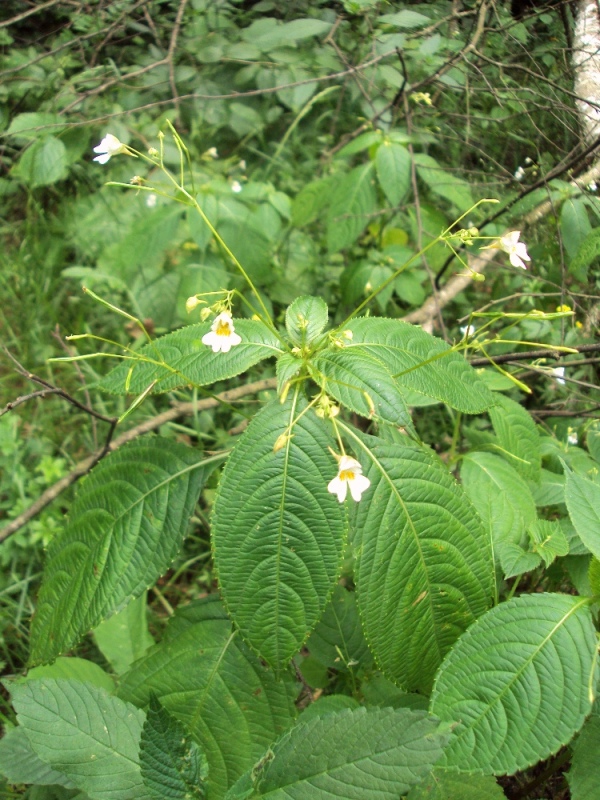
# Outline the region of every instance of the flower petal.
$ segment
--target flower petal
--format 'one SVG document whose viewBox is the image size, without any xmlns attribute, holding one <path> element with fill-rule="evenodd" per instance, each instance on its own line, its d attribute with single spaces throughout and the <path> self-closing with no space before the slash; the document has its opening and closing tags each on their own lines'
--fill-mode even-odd
<svg viewBox="0 0 600 800">
<path fill-rule="evenodd" d="M 368 489 L 370 485 L 370 480 L 366 476 L 359 474 L 352 480 L 348 481 L 351 494 L 353 499 L 358 503 L 361 499 L 362 493 Z"/>
<path fill-rule="evenodd" d="M 109 161 L 111 157 L 109 154 L 106 153 L 95 157 L 93 160 L 98 162 L 101 164 L 105 164 Z"/>
<path fill-rule="evenodd" d="M 338 501 L 341 503 L 345 501 L 348 486 L 347 481 L 343 481 L 337 476 L 331 480 L 328 485 L 328 491 L 333 494 L 337 494 Z"/>
</svg>

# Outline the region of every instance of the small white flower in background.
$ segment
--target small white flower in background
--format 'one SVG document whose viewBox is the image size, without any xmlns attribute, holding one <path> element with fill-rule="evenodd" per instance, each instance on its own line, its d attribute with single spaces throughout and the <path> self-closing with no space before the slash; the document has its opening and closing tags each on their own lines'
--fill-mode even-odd
<svg viewBox="0 0 600 800">
<path fill-rule="evenodd" d="M 112 156 L 127 152 L 127 148 L 118 138 L 111 134 L 107 134 L 102 140 L 100 144 L 93 148 L 93 152 L 101 154 L 92 159 L 102 164 L 104 164 L 108 162 Z"/>
<path fill-rule="evenodd" d="M 525 171 L 522 166 L 519 166 L 515 172 L 514 175 L 514 179 L 517 181 L 521 181 L 525 176 Z"/>
<path fill-rule="evenodd" d="M 210 331 L 202 337 L 202 343 L 211 347 L 214 353 L 220 352 L 227 353 L 232 347 L 241 343 L 241 337 L 236 333 L 230 313 L 226 311 L 222 311 L 215 319 L 212 324 Z"/>
<path fill-rule="evenodd" d="M 569 429 L 567 440 L 569 444 L 576 445 L 578 444 L 578 436 L 576 432 L 572 431 Z"/>
<path fill-rule="evenodd" d="M 463 338 L 468 338 L 474 336 L 476 332 L 476 328 L 472 325 L 466 325 L 468 326 L 464 326 L 460 327 L 460 332 L 463 334 Z"/>
<path fill-rule="evenodd" d="M 236 180 L 232 182 L 231 187 L 231 188 L 234 193 L 240 193 L 242 190 L 242 185 Z"/>
<path fill-rule="evenodd" d="M 206 155 L 214 159 L 218 159 L 218 153 L 217 148 L 213 146 L 206 151 Z"/>
<path fill-rule="evenodd" d="M 564 385 L 565 383 L 564 377 L 565 371 L 565 367 L 556 367 L 552 369 L 552 373 L 556 378 L 556 383 Z"/>
<path fill-rule="evenodd" d="M 156 206 L 157 202 L 157 195 L 153 193 L 149 193 L 146 197 L 146 203 L 147 207 L 152 208 Z"/>
<path fill-rule="evenodd" d="M 593 181 L 588 184 L 588 189 L 592 192 L 596 192 L 598 188 L 598 187 L 595 181 Z"/>
<path fill-rule="evenodd" d="M 328 483 L 328 491 L 333 494 L 336 494 L 339 502 L 344 502 L 349 487 L 352 498 L 356 501 L 360 501 L 362 494 L 370 485 L 370 480 L 362 475 L 362 468 L 359 462 L 352 457 L 346 455 L 339 457 L 338 470 L 338 475 Z"/>
<path fill-rule="evenodd" d="M 527 252 L 526 246 L 524 242 L 519 242 L 520 231 L 512 231 L 501 237 L 500 238 L 497 246 L 509 255 L 510 263 L 515 267 L 526 269 L 526 264 L 523 262 L 531 260 Z"/>
<path fill-rule="evenodd" d="M 524 161 L 524 162 L 526 165 L 530 165 L 534 162 L 533 161 L 530 157 L 526 157 Z"/>
</svg>

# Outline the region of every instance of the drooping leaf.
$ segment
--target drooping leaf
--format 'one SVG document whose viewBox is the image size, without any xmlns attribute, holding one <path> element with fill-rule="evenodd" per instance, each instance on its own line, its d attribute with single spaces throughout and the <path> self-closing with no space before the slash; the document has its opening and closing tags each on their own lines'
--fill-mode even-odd
<svg viewBox="0 0 600 800">
<path fill-rule="evenodd" d="M 392 377 L 384 362 L 366 349 L 342 347 L 325 351 L 314 359 L 315 378 L 327 394 L 331 395 L 347 408 L 369 419 L 376 418 L 402 427 L 411 425 L 411 419 L 400 389 Z"/>
<path fill-rule="evenodd" d="M 146 706 L 152 693 L 156 695 L 163 706 L 183 723 L 208 757 L 211 798 L 221 798 L 229 786 L 263 754 L 264 750 L 293 722 L 295 690 L 289 679 L 277 682 L 272 672 L 266 669 L 235 633 L 219 602 L 208 601 L 186 607 L 177 613 L 169 625 L 163 642 L 151 650 L 123 679 L 119 692 L 121 696 L 139 706 Z"/>
<path fill-rule="evenodd" d="M 464 771 L 497 774 L 512 774 L 546 758 L 569 741 L 580 728 L 591 707 L 588 686 L 595 685 L 596 657 L 596 634 L 587 599 L 558 594 L 532 594 L 514 598 L 495 607 L 475 623 L 460 639 L 444 661 L 437 676 L 431 702 L 431 711 L 445 721 L 459 723 L 441 764 Z"/>
<path fill-rule="evenodd" d="M 377 197 L 373 184 L 373 163 L 369 163 L 356 167 L 339 180 L 331 196 L 327 220 L 327 246 L 329 253 L 334 253 L 352 245 L 358 238 L 367 226 L 370 220 L 370 216 L 377 208 Z"/>
<path fill-rule="evenodd" d="M 496 405 L 490 409 L 489 413 L 499 444 L 505 451 L 503 455 L 520 475 L 537 483 L 541 476 L 541 459 L 539 435 L 534 422 L 528 412 L 518 403 L 502 395 L 498 395 L 496 399 Z"/>
<path fill-rule="evenodd" d="M 158 339 L 142 348 L 139 352 L 116 367 L 100 382 L 100 388 L 108 392 L 119 394 L 133 393 L 138 394 L 144 391 L 156 380 L 153 392 L 165 392 L 184 385 L 203 386 L 235 376 L 261 360 L 282 353 L 278 339 L 263 323 L 253 320 L 235 319 L 235 330 L 242 338 L 242 342 L 226 353 L 220 352 L 214 353 L 210 347 L 202 343 L 202 337 L 210 331 L 211 321 L 188 326 Z"/>
<path fill-rule="evenodd" d="M 321 619 L 307 642 L 307 648 L 320 662 L 331 668 L 346 672 L 354 667 L 366 667 L 373 661 L 363 634 L 357 607 L 355 593 L 337 585 Z"/>
<path fill-rule="evenodd" d="M 387 676 L 408 690 L 415 688 L 429 691 L 437 667 L 458 637 L 488 607 L 492 592 L 492 562 L 489 538 L 464 494 L 447 469 L 428 447 L 387 442 L 374 437 L 361 436 L 344 426 L 371 482 L 369 493 L 360 501 L 354 520 L 355 530 L 360 533 L 356 543 L 358 553 L 356 574 L 358 603 L 366 638 L 379 666 Z"/>
<path fill-rule="evenodd" d="M 569 784 L 572 800 L 600 800 L 600 765 L 597 754 L 600 750 L 600 710 L 596 702 L 592 713 L 585 723 L 580 733 L 574 742 L 571 763 L 571 767 L 566 776 Z"/>
<path fill-rule="evenodd" d="M 565 498 L 570 517 L 579 536 L 588 549 L 598 558 L 600 558 L 600 488 L 598 484 L 570 470 L 566 470 Z"/>
<path fill-rule="evenodd" d="M 156 800 L 203 800 L 206 796 L 206 780 L 208 772 L 205 758 L 197 744 L 190 739 L 182 724 L 161 706 L 156 697 L 152 695 L 140 739 L 140 764 L 142 779 L 149 794 Z"/>
<path fill-rule="evenodd" d="M 344 509 L 327 490 L 327 484 L 335 475 L 335 465 L 327 449 L 332 443 L 329 427 L 312 412 L 303 413 L 306 403 L 295 395 L 282 404 L 274 400 L 255 417 L 239 441 L 223 472 L 213 512 L 213 545 L 223 599 L 244 638 L 274 669 L 282 669 L 298 650 L 320 617 L 336 582 L 342 554 L 346 526 Z M 282 435 L 292 434 L 276 452 L 272 449 Z"/>
<path fill-rule="evenodd" d="M 323 330 L 328 320 L 328 310 L 327 305 L 323 299 L 318 297 L 302 296 L 295 299 L 286 311 L 286 327 L 293 342 L 301 347 L 311 343 Z"/>
<path fill-rule="evenodd" d="M 412 788 L 405 800 L 506 800 L 506 796 L 494 777 L 490 776 L 455 774 L 446 770 L 434 769 L 430 775 L 422 783 Z"/>
<path fill-rule="evenodd" d="M 0 740 L 0 773 L 12 784 L 60 785 L 70 788 L 75 786 L 63 773 L 58 772 L 39 759 L 33 749 L 23 727 L 18 726 L 6 732 Z"/>
<path fill-rule="evenodd" d="M 194 450 L 167 439 L 153 437 L 147 440 L 138 440 L 115 451 L 98 464 L 81 484 L 66 528 L 50 545 L 36 612 L 31 630 L 31 660 L 33 664 L 51 660 L 69 648 L 87 631 L 142 592 L 164 573 L 179 550 L 202 485 L 222 457 L 212 456 L 201 461 Z"/>
<path fill-rule="evenodd" d="M 93 800 L 152 800 L 144 789 L 138 761 L 139 741 L 145 714 L 133 706 L 92 685 L 76 681 L 46 679 L 14 685 L 11 691 L 17 717 L 38 757 L 55 770 L 67 776 L 75 786 L 83 791 Z"/>
<path fill-rule="evenodd" d="M 343 349 L 357 347 L 367 350 L 384 363 L 399 384 L 419 393 L 436 399 L 466 413 L 481 413 L 495 404 L 496 398 L 466 361 L 462 355 L 452 351 L 445 342 L 427 333 L 420 328 L 398 320 L 379 318 L 358 318 L 350 321 L 346 327 L 353 333 L 352 340 Z"/>
<path fill-rule="evenodd" d="M 143 592 L 138 598 L 133 600 L 121 611 L 102 622 L 93 632 L 96 643 L 104 656 L 111 665 L 117 675 L 123 674 L 133 662 L 140 658 L 149 647 L 155 643 L 149 632 L 146 615 L 147 605 L 147 592 Z"/>
<path fill-rule="evenodd" d="M 402 145 L 384 141 L 378 148 L 375 162 L 379 182 L 391 206 L 396 207 L 407 193 L 410 186 L 411 170 L 411 159 L 408 149 Z"/>
<path fill-rule="evenodd" d="M 255 793 L 252 797 L 274 800 L 332 800 L 336 798 L 343 800 L 395 800 L 423 778 L 441 755 L 451 733 L 439 729 L 438 721 L 421 711 L 363 708 L 347 709 L 311 719 L 305 723 L 299 723 L 280 739 L 252 772 Z"/>
</svg>

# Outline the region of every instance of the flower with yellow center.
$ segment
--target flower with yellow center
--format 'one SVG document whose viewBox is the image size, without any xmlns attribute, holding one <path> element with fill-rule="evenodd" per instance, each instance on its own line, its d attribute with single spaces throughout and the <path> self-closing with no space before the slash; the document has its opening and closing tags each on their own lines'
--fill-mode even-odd
<svg viewBox="0 0 600 800">
<path fill-rule="evenodd" d="M 108 162 L 112 156 L 123 153 L 127 153 L 127 146 L 120 142 L 118 138 L 109 133 L 104 138 L 99 145 L 93 148 L 93 152 L 101 154 L 92 159 L 102 164 L 104 164 Z"/>
<path fill-rule="evenodd" d="M 497 246 L 509 255 L 510 263 L 515 267 L 526 269 L 525 261 L 530 261 L 525 243 L 519 241 L 520 231 L 513 231 L 506 234 L 500 238 Z"/>
<path fill-rule="evenodd" d="M 241 343 L 241 337 L 235 331 L 232 318 L 228 311 L 222 311 L 215 319 L 212 324 L 210 331 L 202 337 L 202 343 L 211 347 L 214 353 L 220 352 L 227 353 L 232 347 Z"/>
<path fill-rule="evenodd" d="M 360 501 L 362 494 L 370 485 L 370 481 L 367 477 L 362 475 L 362 468 L 359 462 L 352 457 L 344 455 L 339 458 L 337 476 L 329 482 L 328 487 L 329 492 L 336 495 L 340 503 L 344 502 L 349 487 L 352 498 L 356 501 Z"/>
</svg>

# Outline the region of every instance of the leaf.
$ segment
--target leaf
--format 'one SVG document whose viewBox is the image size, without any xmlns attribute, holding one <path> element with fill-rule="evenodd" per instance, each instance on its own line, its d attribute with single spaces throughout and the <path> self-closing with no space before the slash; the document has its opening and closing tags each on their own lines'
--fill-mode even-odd
<svg viewBox="0 0 600 800">
<path fill-rule="evenodd" d="M 569 271 L 580 280 L 587 280 L 588 267 L 600 256 L 600 228 L 597 227 L 591 230 L 580 243 L 576 253 L 569 266 Z"/>
<path fill-rule="evenodd" d="M 382 142 L 383 132 L 379 130 L 371 130 L 373 131 L 368 131 L 358 136 L 343 147 L 337 154 L 337 158 L 344 158 L 350 156 L 368 149 L 374 145 L 380 145 Z"/>
<path fill-rule="evenodd" d="M 581 246 L 592 230 L 585 202 L 579 197 L 573 198 L 566 198 L 563 203 L 560 218 L 560 224 L 561 238 L 568 256 L 571 260 L 576 256 Z"/>
<path fill-rule="evenodd" d="M 26 150 L 21 157 L 18 164 L 18 173 L 31 189 L 50 185 L 67 177 L 68 168 L 67 152 L 64 144 L 57 138 L 50 136 L 39 139 Z"/>
<path fill-rule="evenodd" d="M 23 727 L 15 727 L 5 733 L 0 741 L 0 774 L 4 775 L 8 782 L 12 784 L 18 784 L 61 785 L 67 787 L 75 786 L 65 775 L 53 769 L 38 758 L 31 745 Z"/>
<path fill-rule="evenodd" d="M 375 162 L 378 179 L 381 187 L 388 201 L 392 207 L 398 206 L 410 188 L 411 170 L 411 159 L 408 149 L 402 145 L 384 141 L 377 150 Z"/>
<path fill-rule="evenodd" d="M 594 595 L 600 595 L 600 561 L 593 556 L 589 566 L 588 575 L 590 586 Z"/>
<path fill-rule="evenodd" d="M 540 475 L 540 482 L 535 486 L 531 487 L 536 506 L 543 507 L 565 503 L 565 476 L 542 468 Z"/>
<path fill-rule="evenodd" d="M 413 787 L 407 796 L 406 800 L 506 800 L 506 796 L 493 776 L 466 775 L 462 774 L 458 775 L 439 769 L 434 769 L 430 775 L 421 783 L 417 786 Z"/>
<path fill-rule="evenodd" d="M 353 332 L 352 342 L 345 345 L 345 350 L 356 347 L 367 350 L 384 363 L 399 384 L 419 393 L 436 399 L 466 413 L 481 413 L 495 404 L 496 398 L 461 354 L 452 351 L 445 342 L 427 333 L 420 328 L 398 320 L 364 317 L 351 320 L 345 327 Z"/>
<path fill-rule="evenodd" d="M 47 131 L 42 130 L 51 125 L 54 133 L 58 133 L 67 128 L 64 118 L 57 114 L 46 112 L 27 112 L 19 114 L 12 119 L 9 127 L 5 134 L 15 136 L 34 139 L 47 136 Z"/>
<path fill-rule="evenodd" d="M 369 222 L 369 216 L 377 209 L 377 196 L 372 182 L 373 163 L 369 163 L 355 168 L 340 179 L 335 188 L 329 202 L 329 209 L 327 217 L 327 249 L 330 254 L 351 246 L 358 238 L 364 230 Z"/>
<path fill-rule="evenodd" d="M 329 176 L 309 183 L 297 194 L 292 205 L 292 222 L 297 227 L 302 227 L 318 219 L 320 212 L 325 208 L 328 203 L 335 184 L 335 180 L 334 176 Z"/>
<path fill-rule="evenodd" d="M 140 658 L 150 646 L 154 644 L 154 640 L 149 632 L 146 616 L 147 604 L 147 591 L 129 603 L 124 609 L 103 622 L 92 632 L 97 645 L 104 656 L 111 665 L 117 675 L 123 674 L 133 662 Z"/>
<path fill-rule="evenodd" d="M 331 395 L 347 408 L 369 419 L 379 419 L 402 427 L 411 426 L 411 418 L 400 390 L 383 362 L 368 350 L 350 346 L 345 344 L 343 347 L 324 351 L 314 359 L 313 364 L 316 371 L 314 378 L 327 394 Z"/>
<path fill-rule="evenodd" d="M 347 708 L 356 709 L 361 706 L 356 699 L 347 695 L 337 694 L 331 695 L 321 696 L 304 709 L 299 719 L 299 723 L 304 724 L 314 718 L 321 718 L 330 713 L 335 713 Z"/>
<path fill-rule="evenodd" d="M 74 680 L 91 684 L 106 691 L 110 694 L 115 693 L 115 684 L 113 678 L 109 675 L 97 664 L 88 660 L 76 657 L 59 657 L 52 664 L 35 667 L 29 670 L 26 677 L 19 679 L 19 683 L 46 678 Z"/>
<path fill-rule="evenodd" d="M 139 595 L 166 571 L 180 547 L 202 485 L 223 456 L 214 456 L 200 461 L 195 450 L 164 438 L 153 437 L 131 443 L 110 454 L 96 466 L 80 485 L 66 529 L 51 542 L 31 634 L 31 660 L 33 664 L 51 660 L 77 642 L 81 635 Z"/>
<path fill-rule="evenodd" d="M 427 692 L 440 663 L 461 633 L 488 607 L 492 592 L 492 563 L 489 539 L 465 496 L 446 468 L 430 449 L 424 446 L 389 443 L 377 438 L 358 434 L 343 426 L 363 464 L 368 466 L 365 473 L 371 481 L 368 498 L 358 504 L 353 527 L 360 535 L 356 569 L 357 597 L 366 639 L 378 665 L 389 678 L 408 690 L 415 688 Z"/>
<path fill-rule="evenodd" d="M 580 538 L 584 544 L 596 557 L 600 559 L 600 489 L 598 484 L 569 470 L 565 470 L 566 474 L 565 496 L 567 508 L 572 522 Z"/>
<path fill-rule="evenodd" d="M 547 569 L 557 556 L 566 556 L 569 552 L 569 544 L 566 537 L 561 528 L 559 521 L 555 520 L 551 521 L 547 520 L 536 520 L 530 527 L 528 531 L 532 544 L 532 550 L 540 555 Z"/>
<path fill-rule="evenodd" d="M 277 387 L 277 394 L 281 397 L 285 387 L 300 371 L 303 364 L 301 360 L 290 353 L 285 353 L 276 361 Z"/>
<path fill-rule="evenodd" d="M 362 708 L 336 712 L 298 724 L 273 745 L 272 750 L 253 770 L 255 793 L 252 797 L 285 800 L 329 800 L 334 797 L 345 800 L 395 800 L 421 779 L 439 758 L 451 733 L 439 730 L 438 720 L 428 717 L 425 713 L 406 710 Z"/>
<path fill-rule="evenodd" d="M 201 800 L 206 797 L 204 785 L 207 777 L 207 769 L 206 760 L 197 744 L 189 738 L 182 724 L 162 707 L 154 695 L 151 695 L 146 721 L 142 729 L 140 743 L 140 765 L 143 782 L 149 794 L 158 800 L 169 798 L 173 800 Z"/>
<path fill-rule="evenodd" d="M 504 455 L 518 473 L 536 483 L 540 482 L 541 474 L 541 465 L 540 442 L 538 431 L 529 413 L 518 403 L 502 395 L 498 395 L 496 405 L 489 410 L 491 420 L 500 445 L 505 451 Z"/>
<path fill-rule="evenodd" d="M 344 509 L 327 490 L 327 484 L 335 475 L 334 462 L 327 450 L 332 441 L 328 426 L 312 412 L 302 414 L 307 404 L 296 395 L 282 404 L 275 401 L 266 406 L 252 421 L 238 442 L 224 469 L 213 511 L 212 541 L 222 595 L 226 606 L 245 640 L 276 670 L 280 670 L 300 648 L 322 613 L 337 579 L 345 540 L 346 526 Z M 275 442 L 285 433 L 292 434 L 281 449 L 273 453 Z"/>
<path fill-rule="evenodd" d="M 307 648 L 322 664 L 342 672 L 352 671 L 353 666 L 366 667 L 373 662 L 363 634 L 354 593 L 338 585 L 321 619 L 307 642 Z"/>
<path fill-rule="evenodd" d="M 431 18 L 414 11 L 406 9 L 396 13 L 383 15 L 379 17 L 379 22 L 403 29 L 409 29 L 423 26 L 431 23 Z"/>
<path fill-rule="evenodd" d="M 572 748 L 571 769 L 566 773 L 572 800 L 600 800 L 600 767 L 597 754 L 600 750 L 600 714 L 597 702 L 593 712 L 584 725 Z"/>
<path fill-rule="evenodd" d="M 457 177 L 448 170 L 444 168 L 432 157 L 423 153 L 416 153 L 414 157 L 418 176 L 428 186 L 431 191 L 450 202 L 450 204 L 462 212 L 468 211 L 473 205 L 473 198 L 469 184 L 465 181 Z"/>
<path fill-rule="evenodd" d="M 162 705 L 182 722 L 206 755 L 209 767 L 211 798 L 221 798 L 229 786 L 260 757 L 266 748 L 292 723 L 295 713 L 293 702 L 295 693 L 290 680 L 276 681 L 272 672 L 266 669 L 235 633 L 219 602 L 212 601 L 197 603 L 177 612 L 167 628 L 167 634 L 163 642 L 152 649 L 123 679 L 119 694 L 139 706 L 146 706 L 154 692 Z"/>
<path fill-rule="evenodd" d="M 138 760 L 138 748 L 145 713 L 100 689 L 84 682 L 46 679 L 13 685 L 12 698 L 17 717 L 38 757 L 54 769 L 66 776 L 93 800 L 151 800 L 143 787 Z"/>
<path fill-rule="evenodd" d="M 328 322 L 328 307 L 323 298 L 307 296 L 300 296 L 286 309 L 286 326 L 288 333 L 294 344 L 302 347 L 314 341 L 322 332 Z"/>
<path fill-rule="evenodd" d="M 156 381 L 153 392 L 164 392 L 189 384 L 199 386 L 208 385 L 235 376 L 261 360 L 282 353 L 277 337 L 263 323 L 253 320 L 235 319 L 235 330 L 242 338 L 242 342 L 226 353 L 220 352 L 214 353 L 211 348 L 202 343 L 202 337 L 210 331 L 211 321 L 188 326 L 160 338 L 145 346 L 137 353 L 112 370 L 99 384 L 101 389 L 118 394 L 140 394 Z"/>
<path fill-rule="evenodd" d="M 548 757 L 569 741 L 580 728 L 591 707 L 588 686 L 596 685 L 596 635 L 587 599 L 558 594 L 532 594 L 514 598 L 491 609 L 464 634 L 444 661 L 436 678 L 430 710 L 444 721 L 459 723 L 441 764 L 461 771 L 490 773 L 498 775 L 512 774 Z"/>
</svg>

